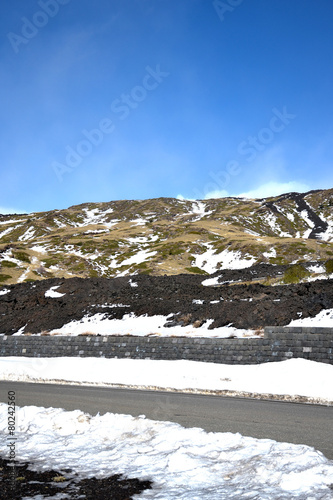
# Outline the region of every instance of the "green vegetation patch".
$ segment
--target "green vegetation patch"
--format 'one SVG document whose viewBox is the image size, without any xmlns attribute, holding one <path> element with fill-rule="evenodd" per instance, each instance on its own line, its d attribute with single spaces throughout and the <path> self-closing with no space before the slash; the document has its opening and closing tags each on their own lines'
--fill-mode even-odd
<svg viewBox="0 0 333 500">
<path fill-rule="evenodd" d="M 81 241 L 73 244 L 81 247 L 82 252 L 85 253 L 91 254 L 95 252 L 97 247 L 97 245 L 96 241 L 90 240 L 86 241 Z"/>
<path fill-rule="evenodd" d="M 147 269 L 148 267 L 147 263 L 146 262 L 142 262 L 138 264 L 135 264 L 133 267 L 137 269 Z"/>
<path fill-rule="evenodd" d="M 278 265 L 282 265 L 286 263 L 284 258 L 281 256 L 277 256 L 279 257 L 270 257 L 269 259 L 269 263 L 271 264 Z"/>
<path fill-rule="evenodd" d="M 43 260 L 45 267 L 47 267 L 56 266 L 59 262 L 59 256 L 58 258 L 54 257 L 52 257 Z"/>
<path fill-rule="evenodd" d="M 142 274 L 148 275 L 152 273 L 152 269 L 146 268 L 139 268 L 138 271 L 141 275 Z"/>
<path fill-rule="evenodd" d="M 224 245 L 219 244 L 215 246 L 214 247 L 215 253 L 218 254 L 222 253 L 227 247 L 228 246 Z"/>
<path fill-rule="evenodd" d="M 333 272 L 333 259 L 330 259 L 325 262 L 325 270 L 327 274 L 332 274 Z"/>
<path fill-rule="evenodd" d="M 99 272 L 93 269 L 91 270 L 89 270 L 88 275 L 89 273 L 89 277 L 99 277 L 101 276 Z"/>
<path fill-rule="evenodd" d="M 185 250 L 184 249 L 183 244 L 184 246 L 184 242 L 176 242 L 178 243 L 170 244 L 166 244 L 162 245 L 157 248 L 158 250 L 159 255 L 163 258 L 167 258 L 170 256 L 183 254 Z"/>
<path fill-rule="evenodd" d="M 21 261 L 25 262 L 30 263 L 30 258 L 28 254 L 22 251 L 15 251 L 14 254 L 14 258 L 15 258 Z"/>
<path fill-rule="evenodd" d="M 9 275 L 4 274 L 0 274 L 0 283 L 4 283 L 5 282 L 9 279 L 11 279 L 11 276 Z"/>
<path fill-rule="evenodd" d="M 12 268 L 17 267 L 17 264 L 13 262 L 5 260 L 1 261 L 1 263 L 2 268 L 3 267 Z"/>
<path fill-rule="evenodd" d="M 309 248 L 308 248 L 306 244 L 302 243 L 294 242 L 296 243 L 291 243 L 289 244 L 289 248 L 286 248 L 286 252 L 288 252 L 288 253 L 292 251 L 298 254 L 304 254 L 312 250 Z"/>
<path fill-rule="evenodd" d="M 208 234 L 208 240 L 211 241 L 218 241 L 222 239 L 224 238 L 221 236 L 220 236 L 213 234 Z"/>
<path fill-rule="evenodd" d="M 283 277 L 283 283 L 287 284 L 298 283 L 302 280 L 310 276 L 310 272 L 301 265 L 297 264 L 287 269 Z"/>
<path fill-rule="evenodd" d="M 205 271 L 195 266 L 191 267 L 186 267 L 185 270 L 191 273 L 203 275 L 205 275 L 210 274 Z"/>
</svg>

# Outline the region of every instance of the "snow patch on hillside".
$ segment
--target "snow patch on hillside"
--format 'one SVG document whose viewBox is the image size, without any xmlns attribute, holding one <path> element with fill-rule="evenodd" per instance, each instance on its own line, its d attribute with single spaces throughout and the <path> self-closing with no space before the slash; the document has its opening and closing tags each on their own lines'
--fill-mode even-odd
<svg viewBox="0 0 333 500">
<path fill-rule="evenodd" d="M 0 233 L 0 239 L 12 232 L 15 228 L 16 227 L 10 227 L 6 229 Z"/>
<path fill-rule="evenodd" d="M 2 221 L 1 220 L 0 225 L 5 225 L 17 223 L 21 223 L 26 222 L 26 219 L 23 219 L 19 220 L 8 220 Z"/>
<path fill-rule="evenodd" d="M 332 242 L 333 240 L 333 224 L 329 225 L 326 231 L 322 233 L 321 233 L 317 236 L 322 240 L 328 242 Z"/>
<path fill-rule="evenodd" d="M 319 234 L 318 237 L 318 238 L 322 240 L 322 241 L 331 242 L 333 241 L 333 223 L 332 219 L 325 218 L 321 213 L 320 218 L 325 222 L 326 222 L 328 226 L 325 232 Z"/>
<path fill-rule="evenodd" d="M 215 277 L 206 279 L 207 280 L 202 281 L 202 285 L 205 286 L 215 286 L 219 284 L 219 281 L 220 275 Z"/>
<path fill-rule="evenodd" d="M 93 261 L 102 255 L 96 250 L 92 253 L 88 254 L 84 253 L 79 249 L 80 250 L 75 250 L 75 246 L 73 245 L 65 245 L 64 248 L 65 249 L 67 254 L 69 254 L 77 256 L 83 259 L 89 260 L 93 260 Z M 56 252 L 59 253 L 61 252 Z"/>
<path fill-rule="evenodd" d="M 143 226 L 147 224 L 148 222 L 149 221 L 143 218 L 139 217 L 137 218 L 132 220 L 129 222 L 133 222 L 132 226 L 133 225 L 138 226 Z"/>
<path fill-rule="evenodd" d="M 152 242 L 154 242 L 158 240 L 159 239 L 158 235 L 147 235 L 149 236 L 145 236 L 131 237 L 127 238 L 127 242 L 131 243 L 132 244 L 142 244 L 146 245 Z"/>
<path fill-rule="evenodd" d="M 30 271 L 29 267 L 28 269 L 25 270 L 17 280 L 17 283 L 21 283 L 24 282 L 25 278 L 26 280 Z"/>
<path fill-rule="evenodd" d="M 276 255 L 276 251 L 275 248 L 272 247 L 269 251 L 265 252 L 263 252 L 263 256 L 268 259 L 271 258 L 275 258 L 277 254 Z"/>
<path fill-rule="evenodd" d="M 282 230 L 279 224 L 277 217 L 272 213 L 267 213 L 269 214 L 265 214 L 264 221 L 271 229 L 274 234 L 279 237 L 287 237 L 291 239 L 292 235 Z"/>
<path fill-rule="evenodd" d="M 117 264 L 117 267 L 126 265 L 127 266 L 135 264 L 139 264 L 144 262 L 148 259 L 152 257 L 158 253 L 155 251 L 149 251 L 149 249 L 146 250 L 141 250 L 137 252 L 132 256 L 122 261 L 120 262 L 122 263 Z"/>
<path fill-rule="evenodd" d="M 96 225 L 101 224 L 110 227 L 119 221 L 106 221 L 105 216 L 112 213 L 114 211 L 112 208 L 102 211 L 98 208 L 90 209 L 84 207 L 82 211 L 83 213 L 82 221 L 80 222 L 70 223 L 76 227 L 83 227 L 91 225 Z"/>
<path fill-rule="evenodd" d="M 32 239 L 34 236 L 36 231 L 34 227 L 31 227 L 27 229 L 25 233 L 18 238 L 19 241 L 26 241 Z"/>
<path fill-rule="evenodd" d="M 302 210 L 299 215 L 300 215 L 301 219 L 302 217 L 303 219 L 310 228 L 313 229 L 315 226 L 314 222 L 310 219 L 309 214 L 307 210 Z"/>
<path fill-rule="evenodd" d="M 46 254 L 48 250 L 48 246 L 36 245 L 31 247 L 30 246 L 30 250 L 35 252 L 38 253 Z"/>
<path fill-rule="evenodd" d="M 58 289 L 60 285 L 56 286 L 54 286 L 50 288 L 50 289 L 45 292 L 45 297 L 52 298 L 59 298 L 64 296 L 67 294 L 63 294 L 56 291 L 57 287 Z"/>
<path fill-rule="evenodd" d="M 318 264 L 314 264 L 307 267 L 308 270 L 312 273 L 321 274 L 325 274 L 326 272 L 325 267 L 322 265 Z"/>
<path fill-rule="evenodd" d="M 67 225 L 55 218 L 53 219 L 56 224 L 59 228 L 65 228 L 66 226 Z"/>
<path fill-rule="evenodd" d="M 225 249 L 220 253 L 216 253 L 216 250 L 212 247 L 210 243 L 206 243 L 205 245 L 207 249 L 205 252 L 199 255 L 192 255 L 195 259 L 195 266 L 205 271 L 211 275 L 219 269 L 241 269 L 245 268 L 250 267 L 256 262 L 256 258 L 249 255 L 242 255 L 241 251 L 236 251 Z"/>
<path fill-rule="evenodd" d="M 192 210 L 188 213 L 193 214 L 198 216 L 196 218 L 191 221 L 194 222 L 201 220 L 204 216 L 207 216 L 213 213 L 212 211 L 207 211 L 206 213 L 206 208 L 207 208 L 205 203 L 201 201 L 197 201 L 192 203 Z"/>
</svg>

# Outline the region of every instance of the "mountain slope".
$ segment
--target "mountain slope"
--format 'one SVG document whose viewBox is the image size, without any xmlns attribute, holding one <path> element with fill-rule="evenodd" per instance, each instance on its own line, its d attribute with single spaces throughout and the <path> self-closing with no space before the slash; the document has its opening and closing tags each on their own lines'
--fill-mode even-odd
<svg viewBox="0 0 333 500">
<path fill-rule="evenodd" d="M 246 268 L 258 263 L 286 265 L 311 262 L 307 269 L 308 274 L 316 272 L 314 263 L 327 261 L 333 257 L 333 189 L 313 191 L 304 194 L 294 193 L 258 200 L 227 198 L 196 201 L 163 198 L 147 200 L 128 200 L 105 203 L 89 203 L 71 207 L 67 209 L 24 215 L 0 215 L 0 283 L 9 284 L 48 278 L 89 277 L 119 277 L 142 273 L 156 275 L 173 275 L 181 273 L 213 273 L 219 270 Z"/>
</svg>

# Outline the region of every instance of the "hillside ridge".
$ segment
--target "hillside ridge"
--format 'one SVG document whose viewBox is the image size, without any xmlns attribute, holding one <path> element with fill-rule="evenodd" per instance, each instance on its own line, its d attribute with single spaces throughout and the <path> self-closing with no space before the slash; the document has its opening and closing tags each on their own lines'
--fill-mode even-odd
<svg viewBox="0 0 333 500">
<path fill-rule="evenodd" d="M 333 189 L 299 193 L 293 192 L 261 199 L 225 198 L 202 200 L 189 200 L 170 198 L 161 198 L 142 200 L 123 200 L 75 205 L 66 209 L 28 214 L 0 215 L 0 286 L 42 279 L 80 277 L 84 278 L 101 277 L 110 278 L 142 274 L 150 274 L 154 276 L 175 275 L 182 273 L 208 275 L 220 271 L 246 269 L 256 264 L 291 266 L 307 264 L 306 273 L 309 278 L 325 274 L 325 264 L 333 258 Z"/>
</svg>

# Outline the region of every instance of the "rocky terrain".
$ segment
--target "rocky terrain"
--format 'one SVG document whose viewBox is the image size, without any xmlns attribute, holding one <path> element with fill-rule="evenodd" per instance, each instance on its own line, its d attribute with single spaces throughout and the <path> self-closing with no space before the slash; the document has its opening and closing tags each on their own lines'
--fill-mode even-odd
<svg viewBox="0 0 333 500">
<path fill-rule="evenodd" d="M 292 193 L 260 200 L 228 198 L 199 201 L 165 199 L 86 204 L 67 209 L 35 214 L 0 216 L 0 334 L 53 332 L 71 321 L 100 313 L 107 319 L 121 319 L 127 314 L 167 317 L 165 326 L 190 325 L 199 327 L 211 319 L 210 328 L 231 325 L 237 328 L 259 329 L 267 325 L 285 325 L 294 319 L 316 316 L 322 309 L 333 308 L 333 189 L 300 194 Z M 56 295 L 49 292 L 56 289 Z"/>
<path fill-rule="evenodd" d="M 11 462 L 5 459 L 0 458 L 0 468 L 1 498 L 9 500 L 19 500 L 38 496 L 38 498 L 47 498 L 51 496 L 62 495 L 57 498 L 65 498 L 93 500 L 103 500 L 107 498 L 115 500 L 128 500 L 134 495 L 136 495 L 147 489 L 151 489 L 152 482 L 148 481 L 141 481 L 137 479 L 127 479 L 119 475 L 115 475 L 104 478 L 80 478 L 71 471 L 67 469 L 63 471 L 50 470 L 42 471 L 35 470 L 36 466 L 25 462 Z"/>
<path fill-rule="evenodd" d="M 231 325 L 237 328 L 258 329 L 268 325 L 286 325 L 293 319 L 316 316 L 322 309 L 333 308 L 333 280 L 329 279 L 297 284 L 272 286 L 254 282 L 238 284 L 234 280 L 230 282 L 231 278 L 239 278 L 240 271 L 230 271 L 224 274 L 219 272 L 208 279 L 202 276 L 189 275 L 161 276 L 138 275 L 134 277 L 121 277 L 112 279 L 98 278 L 77 278 L 65 279 L 57 278 L 7 286 L 0 297 L 0 333 L 11 334 L 18 332 L 28 334 L 47 332 L 58 329 L 67 323 L 100 313 L 107 319 L 121 319 L 126 314 L 133 313 L 137 316 L 148 315 L 163 315 L 168 317 L 164 326 L 189 325 L 200 327 L 206 320 L 214 320 L 209 328 Z M 259 265 L 251 269 L 254 277 L 265 274 L 266 278 L 276 272 L 275 266 L 266 266 L 261 270 Z"/>
</svg>

